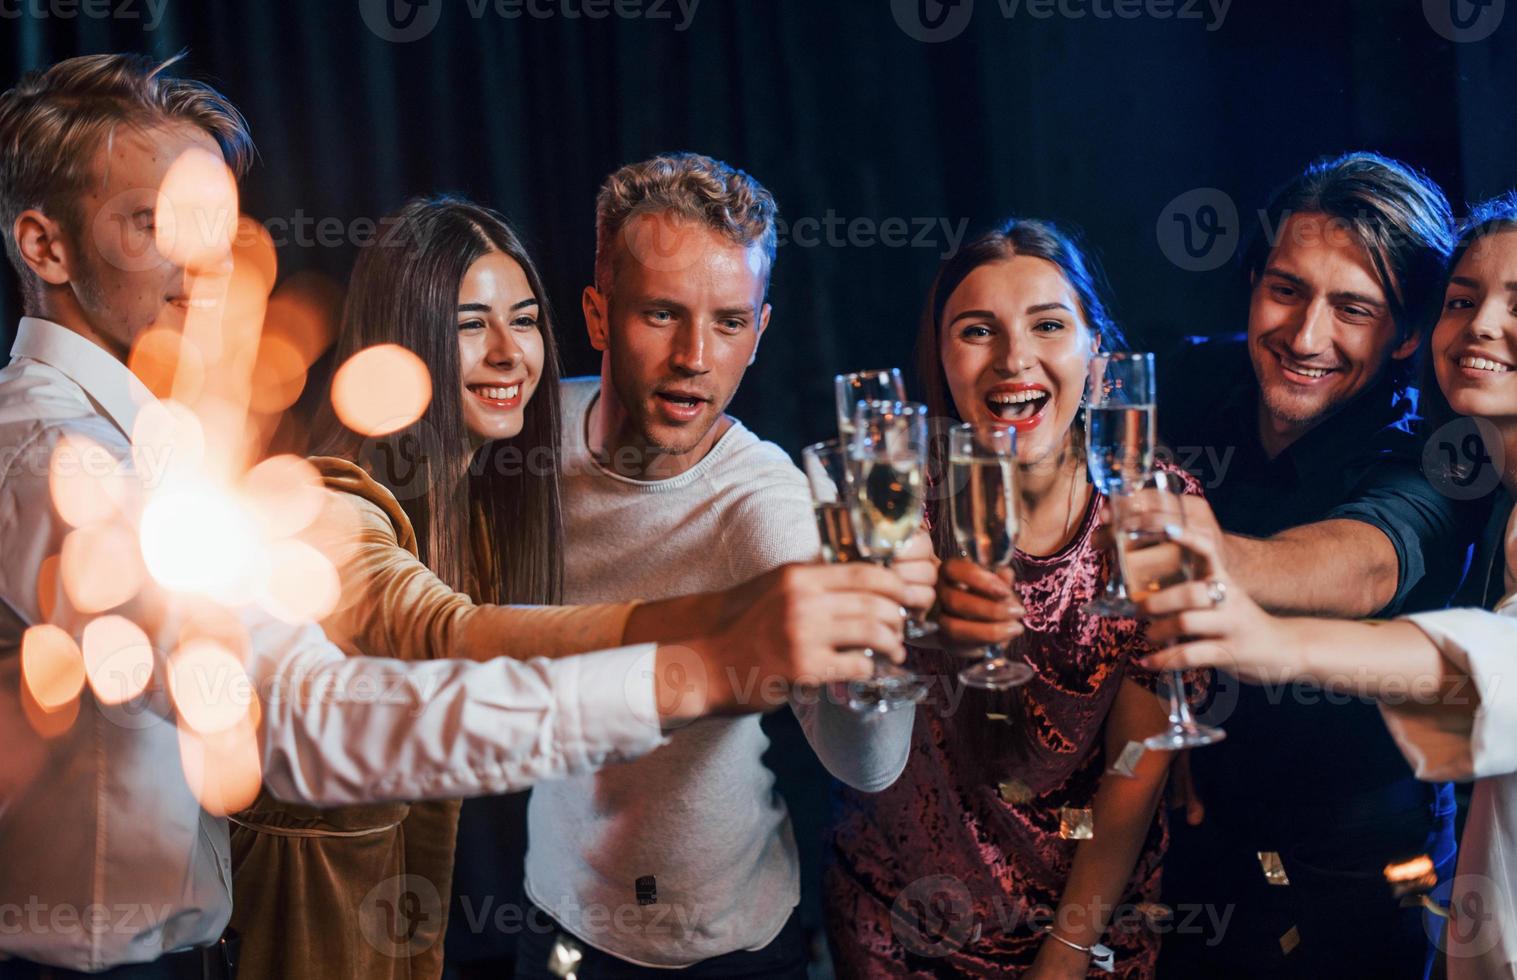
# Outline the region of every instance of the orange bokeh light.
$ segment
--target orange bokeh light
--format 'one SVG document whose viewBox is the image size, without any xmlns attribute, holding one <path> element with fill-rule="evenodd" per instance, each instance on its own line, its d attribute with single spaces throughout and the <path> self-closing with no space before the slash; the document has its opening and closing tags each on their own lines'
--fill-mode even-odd
<svg viewBox="0 0 1517 980">
<path fill-rule="evenodd" d="M 137 539 L 129 529 L 116 524 L 99 524 L 75 529 L 68 534 L 63 543 L 59 568 L 64 591 L 75 608 L 86 613 L 101 612 L 126 603 L 136 596 L 141 586 L 142 570 L 137 557 Z"/>
<path fill-rule="evenodd" d="M 236 235 L 233 245 L 234 261 L 255 271 L 265 286 L 263 294 L 267 295 L 273 290 L 277 277 L 277 252 L 272 236 L 264 225 L 251 216 L 244 214 L 238 219 Z"/>
<path fill-rule="evenodd" d="M 198 398 L 204 389 L 206 374 L 205 358 L 197 346 L 187 341 L 181 331 L 167 328 L 152 328 L 140 335 L 134 344 L 128 363 L 129 368 L 158 399 L 172 398 L 177 392 L 190 401 Z"/>
<path fill-rule="evenodd" d="M 77 720 L 80 712 L 80 700 L 76 698 L 51 711 L 44 708 L 35 700 L 29 687 L 23 684 L 20 691 L 20 697 L 23 713 L 29 724 L 39 737 L 43 739 L 55 738 L 69 731 Z M 14 756 L 7 760 L 8 765 L 15 764 Z"/>
<path fill-rule="evenodd" d="M 22 634 L 21 665 L 24 686 L 42 709 L 50 713 L 65 707 L 76 700 L 85 682 L 84 660 L 78 646 L 67 632 L 50 624 L 31 626 Z"/>
<path fill-rule="evenodd" d="M 340 579 L 336 568 L 326 556 L 310 545 L 298 540 L 281 540 L 270 547 L 271 572 L 261 604 L 275 617 L 293 624 L 322 620 L 333 612 L 340 597 Z"/>
<path fill-rule="evenodd" d="M 39 610 L 44 621 L 52 621 L 59 585 L 59 568 L 61 563 L 59 555 L 53 554 L 44 559 L 39 569 L 37 588 L 37 597 Z"/>
<path fill-rule="evenodd" d="M 160 186 L 154 224 L 155 243 L 159 253 L 176 265 L 191 269 L 213 267 L 229 258 L 240 218 L 236 179 L 220 155 L 198 148 L 192 148 L 179 156 L 170 167 Z"/>
<path fill-rule="evenodd" d="M 204 461 L 206 452 L 206 438 L 204 428 L 196 414 L 184 405 L 170 401 L 157 401 L 144 406 L 138 415 L 132 434 L 132 451 L 135 470 L 147 489 L 156 489 L 173 473 L 183 474 L 198 469 Z"/>
<path fill-rule="evenodd" d="M 309 369 L 331 344 L 335 338 L 343 304 L 343 291 L 335 282 L 317 273 L 302 272 L 291 275 L 269 298 L 263 332 L 264 337 L 278 337 L 300 352 L 304 366 Z"/>
<path fill-rule="evenodd" d="M 306 366 L 303 353 L 298 347 L 284 337 L 271 334 L 261 337 L 252 374 L 251 408 L 256 412 L 270 414 L 286 410 L 298 399 L 306 383 Z"/>
<path fill-rule="evenodd" d="M 209 734 L 196 731 L 182 724 L 178 728 L 181 762 L 188 787 L 202 807 L 213 816 L 226 816 L 247 808 L 257 797 L 262 781 L 255 725 L 246 720 L 224 731 Z"/>
<path fill-rule="evenodd" d="M 327 494 L 319 472 L 308 460 L 294 455 L 282 454 L 265 459 L 249 472 L 243 481 L 243 494 L 252 508 L 263 521 L 270 537 L 287 537 L 299 533 L 315 521 L 325 505 Z"/>
<path fill-rule="evenodd" d="M 393 343 L 371 347 L 356 353 L 338 368 L 333 377 L 331 395 L 334 408 L 340 420 L 351 429 L 366 436 L 382 436 L 404 429 L 421 417 L 431 400 L 432 390 L 430 376 L 424 363 L 410 351 Z"/>
<path fill-rule="evenodd" d="M 106 615 L 91 621 L 84 629 L 82 651 L 85 672 L 94 695 L 102 704 L 115 705 L 129 701 L 144 693 L 153 674 L 154 656 L 150 642 L 143 630 L 130 620 L 118 615 Z"/>
<path fill-rule="evenodd" d="M 125 494 L 123 477 L 116 457 L 102 446 L 82 436 L 64 436 L 53 450 L 49 465 L 49 482 L 51 498 L 60 516 L 71 526 L 77 528 L 110 520 L 119 513 L 119 504 Z"/>
<path fill-rule="evenodd" d="M 255 697 L 250 680 L 237 656 L 221 643 L 208 638 L 196 638 L 182 645 L 169 660 L 168 688 L 182 724 L 203 735 L 223 732 L 252 717 L 252 707 Z"/>
</svg>

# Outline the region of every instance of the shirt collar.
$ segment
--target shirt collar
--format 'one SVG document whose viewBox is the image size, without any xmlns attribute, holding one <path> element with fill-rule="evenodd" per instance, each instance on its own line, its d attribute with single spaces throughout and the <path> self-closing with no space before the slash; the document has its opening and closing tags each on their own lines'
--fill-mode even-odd
<svg viewBox="0 0 1517 980">
<path fill-rule="evenodd" d="M 141 408 L 154 401 L 156 397 L 127 367 L 99 346 L 73 331 L 54 322 L 35 317 L 22 317 L 19 323 L 17 335 L 11 351 L 12 358 L 24 357 L 48 365 L 74 381 L 110 420 L 129 438 Z"/>
<path fill-rule="evenodd" d="M 1364 450 L 1374 436 L 1391 427 L 1407 428 L 1415 416 L 1415 406 L 1408 396 L 1397 391 L 1390 379 L 1384 377 L 1292 444 L 1281 456 L 1291 458 L 1302 473 L 1336 470 L 1344 457 Z"/>
</svg>

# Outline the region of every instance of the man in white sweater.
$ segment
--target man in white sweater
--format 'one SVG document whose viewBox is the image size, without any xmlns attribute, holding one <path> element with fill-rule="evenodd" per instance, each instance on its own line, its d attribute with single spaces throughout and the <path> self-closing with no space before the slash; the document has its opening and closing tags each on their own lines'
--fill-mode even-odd
<svg viewBox="0 0 1517 980">
<path fill-rule="evenodd" d="M 707 157 L 681 153 L 630 165 L 610 176 L 598 196 L 596 283 L 584 291 L 583 307 L 592 344 L 603 353 L 602 377 L 564 383 L 564 494 L 568 544 L 565 601 L 674 596 L 739 582 L 786 562 L 815 559 L 820 549 L 805 478 L 784 453 L 724 414 L 770 320 L 765 294 L 775 247 L 775 204 L 767 191 L 748 175 Z M 667 745 L 617 772 L 540 784 L 530 802 L 527 896 L 555 922 L 546 932 L 530 929 L 517 953 L 518 976 L 552 976 L 548 962 L 580 962 L 580 976 L 635 976 L 648 967 L 686 969 L 689 976 L 805 977 L 806 955 L 794 909 L 800 899 L 797 850 L 788 815 L 760 758 L 769 744 L 756 717 L 702 720 L 673 734 Z M 863 790 L 880 790 L 896 779 L 906 762 L 913 711 L 862 718 L 815 690 L 789 697 L 810 743 L 832 774 Z M 929 606 L 935 570 L 924 539 L 901 568 L 919 606 Z M 788 699 L 755 677 L 737 680 L 781 708 Z"/>
</svg>

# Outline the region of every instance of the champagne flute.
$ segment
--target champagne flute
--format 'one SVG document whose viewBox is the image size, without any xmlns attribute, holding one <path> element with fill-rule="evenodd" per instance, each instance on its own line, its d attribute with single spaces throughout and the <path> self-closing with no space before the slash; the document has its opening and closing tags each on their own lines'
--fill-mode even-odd
<svg viewBox="0 0 1517 980">
<path fill-rule="evenodd" d="M 1174 474 L 1159 472 L 1112 497 L 1119 561 L 1131 593 L 1141 598 L 1192 579 L 1194 574 L 1189 554 L 1170 537 L 1170 528 L 1184 528 L 1182 500 L 1183 484 Z M 1225 739 L 1225 731 L 1198 723 L 1192 715 L 1185 695 L 1184 673 L 1172 670 L 1169 682 L 1169 726 L 1165 731 L 1145 739 L 1144 746 L 1156 750 L 1180 750 L 1213 744 Z"/>
<path fill-rule="evenodd" d="M 1085 403 L 1087 430 L 1087 466 L 1093 484 L 1110 498 L 1142 483 L 1152 474 L 1155 444 L 1155 391 L 1153 354 L 1144 352 L 1123 352 L 1097 356 L 1091 360 Z M 1119 562 L 1101 595 L 1087 603 L 1084 610 L 1093 615 L 1108 617 L 1130 617 L 1138 614 L 1125 589 Z"/>
<path fill-rule="evenodd" d="M 907 397 L 900 369 L 892 368 L 883 370 L 866 370 L 835 375 L 835 398 L 839 435 L 845 444 L 851 439 L 853 432 L 853 417 L 855 408 L 860 401 L 906 402 Z"/>
<path fill-rule="evenodd" d="M 858 403 L 867 401 L 906 402 L 907 397 L 901 371 L 895 368 L 879 370 L 865 370 L 836 375 L 834 381 L 839 434 L 845 444 L 853 437 L 853 414 Z M 939 629 L 935 622 L 919 620 L 914 614 L 902 610 L 906 620 L 905 634 L 908 641 L 922 648 L 941 649 L 941 644 L 934 639 Z"/>
<path fill-rule="evenodd" d="M 851 489 L 845 500 L 860 557 L 888 566 L 921 526 L 925 507 L 925 476 L 927 457 L 927 409 L 924 405 L 894 401 L 868 401 L 857 404 L 853 418 L 854 436 L 847 444 L 846 470 Z M 915 704 L 926 694 L 926 685 L 914 674 L 875 656 L 873 678 L 849 685 L 849 706 L 859 712 L 883 711 Z"/>
<path fill-rule="evenodd" d="M 802 451 L 802 467 L 810 486 L 814 513 L 822 546 L 823 559 L 829 565 L 865 560 L 857 546 L 848 500 L 853 490 L 844 447 L 840 440 L 832 439 L 804 447 Z"/>
<path fill-rule="evenodd" d="M 961 551 L 978 564 L 990 569 L 1010 567 L 1020 527 L 1015 485 L 1016 457 L 1014 432 L 999 427 L 964 424 L 950 429 L 949 476 L 952 494 L 950 510 L 954 538 Z M 1027 664 L 1010 660 L 999 646 L 986 646 L 983 659 L 959 671 L 959 680 L 972 687 L 1003 691 L 1027 682 L 1034 673 Z"/>
</svg>

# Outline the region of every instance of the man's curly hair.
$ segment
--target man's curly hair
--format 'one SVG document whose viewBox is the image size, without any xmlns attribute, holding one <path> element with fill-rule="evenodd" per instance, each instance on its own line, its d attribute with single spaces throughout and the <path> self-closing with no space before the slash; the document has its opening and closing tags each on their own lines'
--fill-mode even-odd
<svg viewBox="0 0 1517 980">
<path fill-rule="evenodd" d="M 608 177 L 596 197 L 597 231 L 595 266 L 595 288 L 607 294 L 614 279 L 617 240 L 632 218 L 645 214 L 670 215 L 693 221 L 721 234 L 740 246 L 760 245 L 766 258 L 768 268 L 772 268 L 777 246 L 777 206 L 771 193 L 749 174 L 708 156 L 686 152 L 661 155 L 622 167 Z"/>
</svg>

